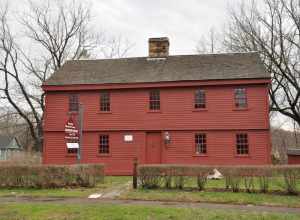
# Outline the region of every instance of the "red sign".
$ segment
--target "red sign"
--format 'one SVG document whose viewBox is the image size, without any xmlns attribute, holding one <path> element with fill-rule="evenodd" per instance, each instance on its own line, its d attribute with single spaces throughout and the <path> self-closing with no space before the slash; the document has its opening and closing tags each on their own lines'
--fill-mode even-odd
<svg viewBox="0 0 300 220">
<path fill-rule="evenodd" d="M 78 148 L 79 144 L 79 130 L 75 122 L 74 121 L 72 116 L 71 115 L 65 125 L 65 138 L 67 143 L 67 147 L 70 148 Z"/>
</svg>

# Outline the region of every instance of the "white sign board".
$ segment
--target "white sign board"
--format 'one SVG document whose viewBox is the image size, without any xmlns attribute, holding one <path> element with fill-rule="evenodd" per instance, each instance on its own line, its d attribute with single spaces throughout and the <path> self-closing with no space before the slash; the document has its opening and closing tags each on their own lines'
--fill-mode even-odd
<svg viewBox="0 0 300 220">
<path fill-rule="evenodd" d="M 127 142 L 132 142 L 133 140 L 133 135 L 124 135 L 124 141 Z"/>
<path fill-rule="evenodd" d="M 79 143 L 67 143 L 67 148 L 70 149 L 78 149 L 79 147 Z"/>
</svg>

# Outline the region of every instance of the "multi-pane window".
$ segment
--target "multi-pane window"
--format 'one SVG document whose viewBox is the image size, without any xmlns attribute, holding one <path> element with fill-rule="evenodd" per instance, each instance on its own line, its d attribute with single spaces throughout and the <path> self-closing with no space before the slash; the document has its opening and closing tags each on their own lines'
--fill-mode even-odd
<svg viewBox="0 0 300 220">
<path fill-rule="evenodd" d="M 149 97 L 149 106 L 150 110 L 160 110 L 160 91 L 158 90 L 152 90 L 151 92 L 150 90 Z"/>
<path fill-rule="evenodd" d="M 109 135 L 100 135 L 99 138 L 99 153 L 102 154 L 109 154 Z"/>
<path fill-rule="evenodd" d="M 206 104 L 205 91 L 201 89 L 199 89 L 195 91 L 195 98 L 194 103 L 195 101 L 194 107 L 197 108 L 205 108 L 206 106 Z"/>
<path fill-rule="evenodd" d="M 246 89 L 244 88 L 236 88 L 234 92 L 235 98 L 235 107 L 238 108 L 246 108 L 247 106 L 247 98 Z"/>
<path fill-rule="evenodd" d="M 197 133 L 199 134 L 195 134 L 195 142 L 196 150 L 196 154 L 206 154 L 207 152 L 207 151 L 206 134 L 202 133 Z"/>
<path fill-rule="evenodd" d="M 239 133 L 241 134 L 236 134 L 236 142 L 237 154 L 244 155 L 242 154 L 247 154 L 249 153 L 248 136 L 246 133 Z"/>
<path fill-rule="evenodd" d="M 69 111 L 78 111 L 79 109 L 79 98 L 77 94 L 70 94 L 69 97 Z"/>
<path fill-rule="evenodd" d="M 106 112 L 110 111 L 110 93 L 106 91 L 102 92 L 100 94 L 100 111 Z"/>
</svg>

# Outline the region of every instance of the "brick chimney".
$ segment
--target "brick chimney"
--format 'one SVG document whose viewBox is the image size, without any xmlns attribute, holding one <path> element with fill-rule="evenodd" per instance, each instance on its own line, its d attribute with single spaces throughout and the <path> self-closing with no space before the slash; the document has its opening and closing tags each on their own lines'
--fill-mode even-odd
<svg viewBox="0 0 300 220">
<path fill-rule="evenodd" d="M 149 38 L 149 57 L 152 58 L 164 58 L 168 56 L 169 54 L 169 39 L 166 37 L 162 37 L 160 38 Z"/>
</svg>

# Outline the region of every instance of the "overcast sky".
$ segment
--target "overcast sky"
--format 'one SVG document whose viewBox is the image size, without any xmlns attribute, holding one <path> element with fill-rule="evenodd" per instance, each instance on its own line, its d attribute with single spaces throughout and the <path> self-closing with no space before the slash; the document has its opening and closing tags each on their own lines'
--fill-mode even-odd
<svg viewBox="0 0 300 220">
<path fill-rule="evenodd" d="M 188 54 L 195 53 L 196 45 L 200 38 L 208 33 L 211 28 L 220 29 L 225 24 L 227 11 L 229 5 L 234 6 L 241 0 L 183 0 L 179 1 L 173 0 L 79 0 L 79 2 L 87 2 L 91 9 L 93 17 L 92 20 L 96 31 L 100 30 L 112 35 L 120 35 L 123 39 L 127 38 L 134 46 L 127 55 L 130 56 L 147 56 L 148 50 L 148 38 L 153 37 L 169 37 L 170 41 L 170 54 Z M 10 10 L 22 11 L 28 3 L 28 0 L 0 0 L 0 6 L 4 7 L 5 2 L 9 3 Z M 31 0 L 38 2 L 44 0 Z M 63 1 L 61 0 L 50 0 L 53 1 Z"/>
<path fill-rule="evenodd" d="M 119 35 L 129 40 L 134 45 L 127 55 L 131 57 L 136 56 L 148 56 L 148 38 L 153 37 L 169 37 L 170 41 L 170 55 L 183 54 L 191 54 L 195 53 L 197 43 L 201 37 L 206 35 L 212 27 L 217 30 L 221 30 L 227 19 L 228 8 L 237 5 L 241 0 L 183 0 L 179 1 L 173 0 L 116 0 L 80 0 L 88 3 L 92 10 L 94 27 L 96 31 L 102 30 L 106 33 L 113 35 Z M 28 0 L 9 0 L 9 6 L 18 11 L 22 10 L 27 3 L 28 5 Z M 274 124 L 280 124 L 286 119 L 283 117 L 276 117 Z M 7 0 L 0 0 L 0 7 L 4 5 Z M 248 2 L 251 0 L 245 0 L 242 2 Z M 44 1 L 42 0 L 33 0 L 36 1 Z"/>
<path fill-rule="evenodd" d="M 221 28 L 226 20 L 226 14 L 228 6 L 237 3 L 239 0 L 184 0 L 180 1 L 170 0 L 92 0 L 93 11 L 96 17 L 97 25 L 110 33 L 119 34 L 127 38 L 135 45 L 129 53 L 130 56 L 147 56 L 147 41 L 149 37 L 169 37 L 170 41 L 170 54 L 186 54 L 195 53 L 195 49 L 197 42 L 201 36 L 206 34 L 211 27 Z"/>
</svg>

